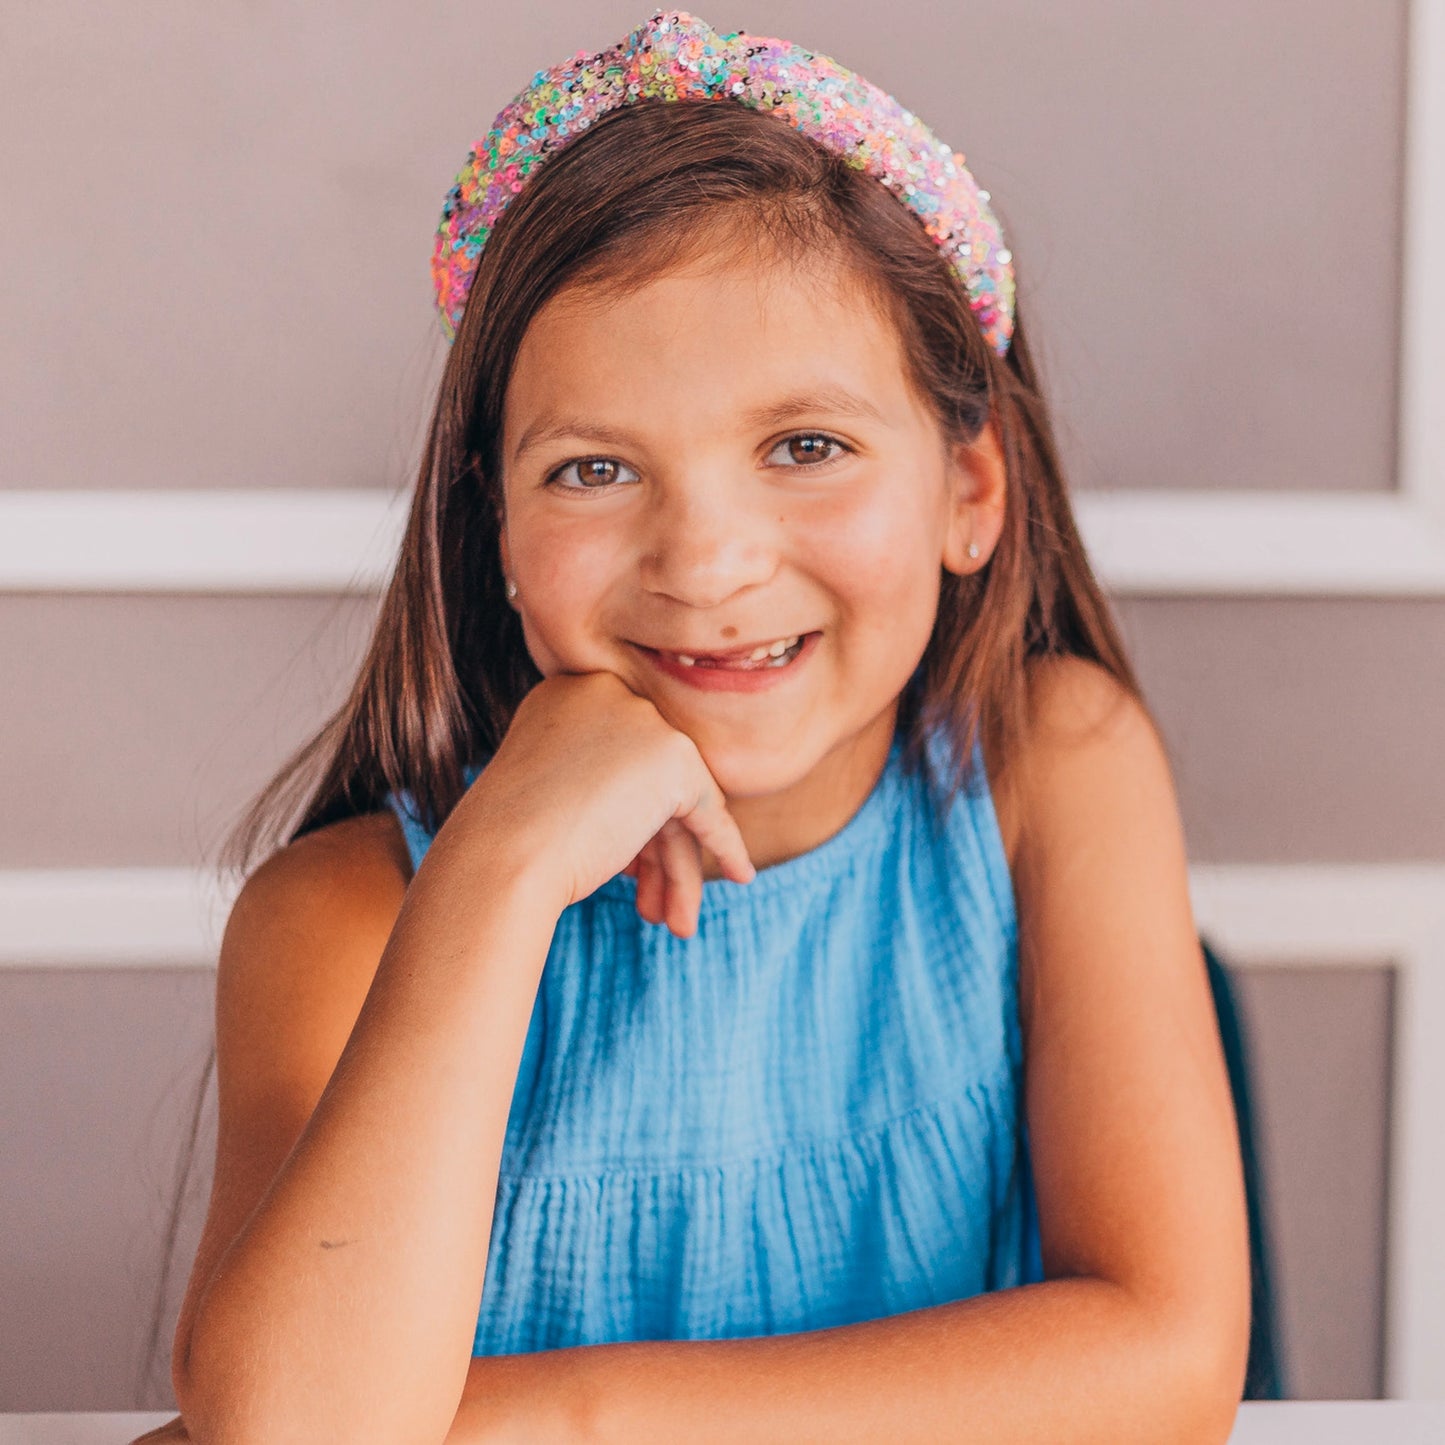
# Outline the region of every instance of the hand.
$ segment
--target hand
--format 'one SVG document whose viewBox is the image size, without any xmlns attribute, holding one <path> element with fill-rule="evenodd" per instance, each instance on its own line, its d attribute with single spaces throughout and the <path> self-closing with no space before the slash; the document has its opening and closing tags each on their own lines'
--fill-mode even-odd
<svg viewBox="0 0 1445 1445">
<path fill-rule="evenodd" d="M 613 673 L 553 675 L 536 685 L 522 701 L 499 748 L 442 828 L 479 826 L 529 851 L 556 886 L 560 909 L 583 898 L 621 871 L 638 878 L 638 911 L 651 922 L 666 922 L 679 938 L 694 933 L 701 896 L 703 847 L 715 856 L 723 873 L 737 882 L 749 882 L 756 874 L 722 793 L 690 737 L 670 725 L 651 701 L 634 693 Z"/>
<path fill-rule="evenodd" d="M 168 1421 L 136 1438 L 130 1445 L 171 1445 L 171 1442 L 190 1442 L 191 1438 L 184 1424 L 182 1416 L 178 1415 L 172 1420 Z"/>
</svg>

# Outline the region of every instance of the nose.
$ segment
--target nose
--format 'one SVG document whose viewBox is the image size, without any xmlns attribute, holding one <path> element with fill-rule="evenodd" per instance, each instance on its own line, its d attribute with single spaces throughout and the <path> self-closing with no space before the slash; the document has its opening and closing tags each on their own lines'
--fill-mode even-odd
<svg viewBox="0 0 1445 1445">
<path fill-rule="evenodd" d="M 769 580 L 778 565 L 778 541 L 775 524 L 755 500 L 751 505 L 741 490 L 715 476 L 662 489 L 650 512 L 643 539 L 641 573 L 643 588 L 699 610 L 721 605 L 736 592 Z"/>
</svg>

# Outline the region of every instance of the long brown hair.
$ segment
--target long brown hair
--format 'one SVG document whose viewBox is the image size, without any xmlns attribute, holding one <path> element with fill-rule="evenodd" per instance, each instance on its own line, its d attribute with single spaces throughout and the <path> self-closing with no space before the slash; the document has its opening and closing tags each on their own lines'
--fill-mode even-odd
<svg viewBox="0 0 1445 1445">
<path fill-rule="evenodd" d="M 923 658 L 898 706 L 909 766 L 925 761 L 924 733 L 944 723 L 961 779 L 976 734 L 991 758 L 1013 757 L 1027 728 L 1026 662 L 1040 653 L 1068 653 L 1094 660 L 1138 699 L 1141 692 L 1077 532 L 1021 313 L 1005 359 L 986 344 L 959 279 L 916 218 L 886 187 L 784 123 L 736 104 L 643 102 L 614 111 L 548 159 L 510 204 L 481 253 L 468 302 L 442 375 L 396 568 L 383 597 L 368 651 L 346 702 L 258 795 L 226 842 L 220 863 L 243 875 L 260 854 L 336 820 L 381 808 L 387 792 L 408 789 L 425 824 L 435 832 L 464 791 L 463 767 L 497 747 L 522 697 L 541 677 L 526 649 L 519 620 L 504 600 L 499 547 L 501 496 L 498 449 L 504 394 L 522 337 L 539 308 L 565 285 L 615 296 L 712 244 L 763 244 L 797 260 L 831 255 L 850 267 L 897 327 L 915 384 L 949 439 L 972 440 L 991 417 L 996 423 L 1008 477 L 1004 529 L 986 566 L 967 577 L 944 572 L 936 621 Z"/>
<path fill-rule="evenodd" d="M 382 601 L 368 652 L 346 702 L 257 797 L 226 844 L 222 861 L 244 873 L 257 854 L 336 820 L 380 808 L 388 791 L 409 790 L 429 828 L 437 828 L 463 792 L 463 766 L 497 747 L 522 697 L 540 679 L 513 609 L 505 604 L 498 543 L 501 514 L 498 444 L 505 391 L 521 339 L 540 306 L 565 285 L 616 295 L 725 236 L 735 242 L 762 239 L 798 259 L 832 253 L 852 268 L 898 326 L 915 382 L 949 439 L 970 440 L 994 417 L 1008 473 L 1005 528 L 987 565 L 966 577 L 944 572 L 936 622 L 917 674 L 900 702 L 899 721 L 910 762 L 924 758 L 923 734 L 937 722 L 950 723 L 960 766 L 980 728 L 986 754 L 1003 760 L 1015 754 L 1026 728 L 1025 661 L 1039 652 L 1073 653 L 1101 664 L 1136 698 L 1141 692 L 1077 531 L 1022 318 L 1002 361 L 985 342 L 957 276 L 912 213 L 882 185 L 788 125 L 739 105 L 698 102 L 642 102 L 613 111 L 546 161 L 504 213 L 482 251 L 465 312 L 444 368 L 397 565 Z"/>
</svg>

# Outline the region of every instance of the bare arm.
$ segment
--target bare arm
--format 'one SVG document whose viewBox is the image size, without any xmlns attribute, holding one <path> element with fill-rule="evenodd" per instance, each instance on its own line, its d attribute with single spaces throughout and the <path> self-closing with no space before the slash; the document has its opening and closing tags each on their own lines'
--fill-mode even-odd
<svg viewBox="0 0 1445 1445">
<path fill-rule="evenodd" d="M 217 983 L 218 1142 L 212 1201 L 176 1333 L 171 1375 L 186 1426 L 199 1445 L 345 1440 L 350 1445 L 492 1438 L 515 1373 L 503 1362 L 485 1375 L 470 1353 L 482 1291 L 503 1144 L 522 1048 L 558 915 L 635 860 L 654 838 L 681 829 L 686 847 L 669 842 L 660 861 L 673 929 L 695 928 L 699 848 L 709 847 L 738 882 L 754 873 L 736 824 L 694 744 L 611 673 L 548 678 L 526 695 L 497 753 L 445 822 L 408 888 L 404 856 L 367 865 L 379 852 L 368 828 L 397 849 L 400 836 L 387 814 L 349 820 L 297 841 L 258 869 L 237 900 L 223 940 Z"/>
<path fill-rule="evenodd" d="M 534 1393 L 576 1392 L 592 1441 L 637 1445 L 685 1438 L 697 1445 L 743 1442 L 945 1442 L 1198 1445 L 1227 1439 L 1242 1390 L 1248 1335 L 1248 1264 L 1242 1176 L 1226 1072 L 1188 898 L 1185 852 L 1166 761 L 1146 715 L 1094 669 L 1071 662 L 1050 669 L 1038 684 L 1039 729 L 1020 803 L 1022 822 L 1015 882 L 1021 921 L 1021 997 L 1026 1049 L 1026 1099 L 1040 1214 L 1046 1281 L 841 1328 L 738 1340 L 624 1343 L 555 1352 L 534 1362 Z"/>
<path fill-rule="evenodd" d="M 365 983 L 366 953 L 386 923 L 342 863 L 320 856 L 324 845 L 271 860 L 246 884 L 226 931 L 217 975 L 217 1035 L 220 1126 L 214 1212 L 225 1215 L 226 1169 L 251 1181 L 275 1172 L 244 1222 L 218 1222 L 219 1260 L 197 1260 L 173 1359 L 173 1381 L 185 1422 L 196 1441 L 442 1441 L 451 1425 L 467 1374 L 506 1123 L 524 1038 L 556 916 L 531 888 L 529 875 L 468 830 L 459 808 L 404 896 L 333 1070 L 327 1069 L 327 1041 L 347 1027 L 341 1001 Z M 295 1143 L 282 1159 L 248 1164 L 247 1154 L 279 1150 L 289 1119 Z"/>
</svg>

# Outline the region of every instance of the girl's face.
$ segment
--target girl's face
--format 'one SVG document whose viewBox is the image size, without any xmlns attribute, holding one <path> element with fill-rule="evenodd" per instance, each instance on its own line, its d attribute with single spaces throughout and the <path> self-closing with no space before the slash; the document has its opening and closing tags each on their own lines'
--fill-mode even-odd
<svg viewBox="0 0 1445 1445">
<path fill-rule="evenodd" d="M 694 741 L 725 794 L 734 799 L 780 793 L 867 739 L 891 739 L 898 696 L 921 658 L 935 620 L 942 565 L 961 573 L 984 565 L 1001 525 L 1003 470 L 991 425 L 972 447 L 951 448 L 906 374 L 897 334 L 849 272 L 821 265 L 803 268 L 745 253 L 716 255 L 659 276 L 622 298 L 563 289 L 540 310 L 525 333 L 506 395 L 500 453 L 505 507 L 501 552 L 530 654 L 543 675 L 611 670 Z M 798 638 L 806 644 L 793 661 L 762 673 L 689 668 L 657 653 L 703 657 Z"/>
</svg>

